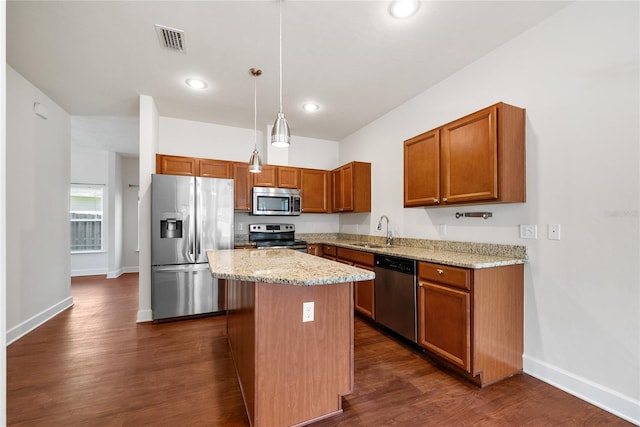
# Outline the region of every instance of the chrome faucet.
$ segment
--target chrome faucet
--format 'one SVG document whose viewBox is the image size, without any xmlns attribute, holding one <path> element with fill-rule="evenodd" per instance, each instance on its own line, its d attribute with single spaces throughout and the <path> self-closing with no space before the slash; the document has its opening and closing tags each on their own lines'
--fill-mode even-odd
<svg viewBox="0 0 640 427">
<path fill-rule="evenodd" d="M 392 242 L 393 238 L 390 230 L 389 229 L 389 219 L 386 215 L 382 215 L 379 221 L 377 226 L 377 230 L 381 230 L 382 224 L 382 220 L 385 219 L 386 221 L 386 245 L 389 246 L 393 243 Z"/>
</svg>

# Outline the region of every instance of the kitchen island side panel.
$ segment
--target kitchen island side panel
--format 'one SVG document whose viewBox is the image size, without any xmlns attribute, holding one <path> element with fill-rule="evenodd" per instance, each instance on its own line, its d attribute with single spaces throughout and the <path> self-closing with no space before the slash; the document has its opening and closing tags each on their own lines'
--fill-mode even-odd
<svg viewBox="0 0 640 427">
<path fill-rule="evenodd" d="M 232 280 L 228 280 L 227 296 L 228 300 L 228 337 L 250 422 L 253 427 L 301 425 L 342 412 L 342 396 L 351 393 L 353 388 L 353 286 L 351 282 L 313 286 L 301 286 Z M 314 321 L 302 322 L 303 302 L 314 302 Z"/>
<path fill-rule="evenodd" d="M 253 423 L 255 411 L 255 365 L 256 361 L 255 354 L 255 286 L 254 282 L 226 279 L 227 309 L 227 336 L 244 402 L 248 417 Z"/>
</svg>

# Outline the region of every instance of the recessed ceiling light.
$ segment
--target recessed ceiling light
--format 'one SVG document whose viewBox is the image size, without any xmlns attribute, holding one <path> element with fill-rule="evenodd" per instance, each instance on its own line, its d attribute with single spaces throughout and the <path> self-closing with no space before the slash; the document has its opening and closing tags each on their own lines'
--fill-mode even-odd
<svg viewBox="0 0 640 427">
<path fill-rule="evenodd" d="M 396 18 L 401 19 L 407 18 L 415 14 L 418 9 L 419 5 L 419 0 L 393 0 L 389 7 L 389 12 L 392 16 Z"/>
<path fill-rule="evenodd" d="M 317 111 L 320 108 L 318 104 L 312 103 L 306 103 L 302 105 L 302 109 L 307 112 L 313 112 Z"/>
<path fill-rule="evenodd" d="M 184 82 L 190 87 L 196 89 L 204 89 L 208 86 L 206 82 L 202 80 L 193 78 L 189 78 Z"/>
</svg>

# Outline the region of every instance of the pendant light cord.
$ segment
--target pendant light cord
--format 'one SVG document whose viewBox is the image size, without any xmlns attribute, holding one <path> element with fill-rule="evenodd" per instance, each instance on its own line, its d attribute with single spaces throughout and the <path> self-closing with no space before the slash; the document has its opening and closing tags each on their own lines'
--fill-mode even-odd
<svg viewBox="0 0 640 427">
<path fill-rule="evenodd" d="M 279 58 L 280 84 L 279 105 L 280 113 L 284 112 L 283 111 L 282 104 L 282 0 L 280 0 L 279 3 Z"/>
<path fill-rule="evenodd" d="M 254 75 L 254 151 L 257 151 L 257 77 L 258 76 Z"/>
</svg>

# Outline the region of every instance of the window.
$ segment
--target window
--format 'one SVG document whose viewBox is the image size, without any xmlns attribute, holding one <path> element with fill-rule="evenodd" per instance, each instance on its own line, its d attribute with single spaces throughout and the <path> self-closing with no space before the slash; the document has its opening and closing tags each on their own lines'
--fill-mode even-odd
<svg viewBox="0 0 640 427">
<path fill-rule="evenodd" d="M 93 185 L 86 185 L 72 184 L 70 191 L 71 246 L 71 252 L 82 252 L 103 251 L 103 240 L 102 236 L 103 228 L 102 224 L 103 218 L 103 186 Z"/>
</svg>

